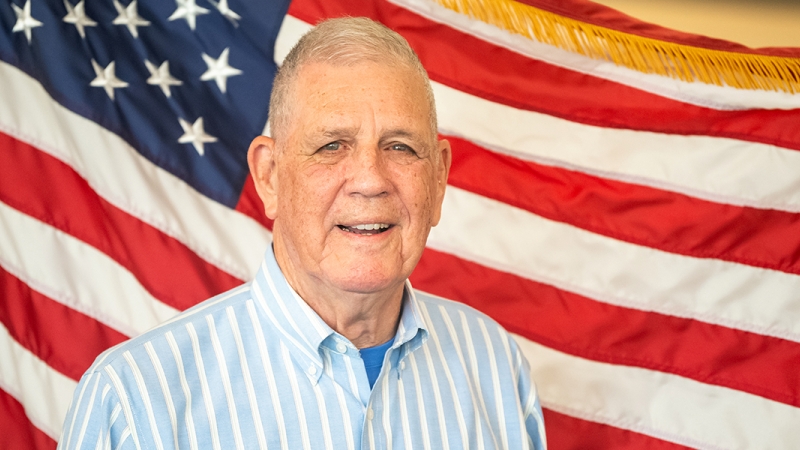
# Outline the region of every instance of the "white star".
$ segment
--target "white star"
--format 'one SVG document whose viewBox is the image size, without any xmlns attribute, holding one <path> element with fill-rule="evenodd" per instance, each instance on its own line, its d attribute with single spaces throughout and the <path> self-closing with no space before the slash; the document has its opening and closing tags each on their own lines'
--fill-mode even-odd
<svg viewBox="0 0 800 450">
<path fill-rule="evenodd" d="M 225 17 L 236 26 L 238 26 L 237 20 L 242 18 L 228 6 L 228 0 L 222 0 L 218 1 L 212 0 L 208 1 Z"/>
<path fill-rule="evenodd" d="M 169 72 L 169 61 L 164 61 L 158 68 L 148 60 L 145 60 L 145 64 L 151 76 L 147 79 L 147 83 L 151 85 L 158 85 L 167 97 L 171 97 L 170 86 L 182 85 L 183 82 L 171 76 Z"/>
<path fill-rule="evenodd" d="M 196 17 L 199 15 L 208 14 L 210 10 L 196 5 L 196 0 L 176 0 L 177 9 L 173 13 L 168 19 L 171 21 L 183 18 L 188 22 L 191 30 L 195 30 L 196 24 Z"/>
<path fill-rule="evenodd" d="M 30 45 L 32 37 L 31 28 L 39 27 L 44 24 L 31 16 L 31 4 L 30 0 L 27 1 L 22 9 L 15 4 L 11 5 L 17 17 L 17 20 L 11 31 L 16 32 L 23 31 Z"/>
<path fill-rule="evenodd" d="M 115 62 L 111 61 L 104 70 L 94 59 L 91 60 L 92 64 L 97 77 L 89 83 L 94 87 L 103 87 L 110 99 L 114 100 L 114 88 L 124 88 L 128 86 L 128 83 L 117 78 L 115 74 Z"/>
<path fill-rule="evenodd" d="M 212 143 L 217 141 L 217 138 L 210 135 L 206 134 L 203 128 L 203 120 L 201 116 L 191 125 L 183 119 L 179 118 L 180 125 L 183 129 L 184 133 L 178 140 L 179 143 L 191 143 L 197 152 L 202 156 L 204 153 L 204 143 Z"/>
<path fill-rule="evenodd" d="M 225 48 L 217 60 L 215 60 L 203 52 L 202 57 L 208 66 L 208 70 L 201 75 L 200 79 L 203 81 L 214 79 L 222 93 L 226 93 L 226 83 L 228 77 L 234 76 L 242 74 L 241 70 L 232 67 L 228 64 L 229 48 Z"/>
<path fill-rule="evenodd" d="M 97 25 L 98 24 L 87 16 L 85 10 L 84 0 L 79 1 L 74 7 L 66 0 L 64 0 L 64 4 L 67 10 L 67 14 L 63 19 L 64 22 L 74 24 L 80 34 L 81 38 L 85 38 L 85 32 L 84 27 Z"/>
<path fill-rule="evenodd" d="M 114 5 L 119 15 L 113 20 L 113 24 L 118 25 L 126 25 L 128 29 L 134 38 L 138 38 L 138 27 L 150 26 L 150 22 L 138 15 L 137 6 L 137 0 L 132 0 L 128 6 L 124 7 L 116 0 L 114 0 Z"/>
</svg>

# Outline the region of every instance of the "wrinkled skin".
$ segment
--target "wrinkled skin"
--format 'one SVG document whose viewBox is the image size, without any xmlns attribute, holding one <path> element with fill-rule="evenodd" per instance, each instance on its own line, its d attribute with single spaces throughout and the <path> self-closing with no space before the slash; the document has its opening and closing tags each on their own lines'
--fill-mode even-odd
<svg viewBox="0 0 800 450">
<path fill-rule="evenodd" d="M 448 141 L 438 141 L 430 128 L 429 109 L 422 77 L 407 68 L 363 62 L 350 66 L 310 63 L 301 68 L 292 91 L 291 112 L 286 129 L 279 133 L 279 141 L 262 136 L 253 140 L 248 157 L 258 192 L 264 203 L 267 216 L 275 220 L 273 234 L 276 258 L 289 283 L 312 308 L 333 328 L 361 347 L 383 343 L 393 336 L 399 315 L 404 282 L 418 262 L 430 230 L 439 220 L 451 156 Z"/>
</svg>

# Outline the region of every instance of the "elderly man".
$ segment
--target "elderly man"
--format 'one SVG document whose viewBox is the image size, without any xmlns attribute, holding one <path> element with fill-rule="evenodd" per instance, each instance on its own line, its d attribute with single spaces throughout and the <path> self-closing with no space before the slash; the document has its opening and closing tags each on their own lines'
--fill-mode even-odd
<svg viewBox="0 0 800 450">
<path fill-rule="evenodd" d="M 413 291 L 407 279 L 419 260 L 431 227 L 438 223 L 451 159 L 449 143 L 437 140 L 434 100 L 427 75 L 413 51 L 399 35 L 367 19 L 348 18 L 323 22 L 301 39 L 288 56 L 275 81 L 270 110 L 272 137 L 257 137 L 249 148 L 248 161 L 267 215 L 274 219 L 273 242 L 254 280 L 186 311 L 174 319 L 101 355 L 78 385 L 59 448 L 185 449 L 452 448 L 545 448 L 541 411 L 527 363 L 512 338 L 497 323 L 468 307 Z"/>
</svg>

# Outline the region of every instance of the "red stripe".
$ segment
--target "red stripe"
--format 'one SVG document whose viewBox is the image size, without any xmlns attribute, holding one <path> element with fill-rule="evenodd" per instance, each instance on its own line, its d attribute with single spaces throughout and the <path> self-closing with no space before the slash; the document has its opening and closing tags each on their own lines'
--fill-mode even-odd
<svg viewBox="0 0 800 450">
<path fill-rule="evenodd" d="M 77 381 L 90 366 L 98 354 L 106 349 L 127 339 L 126 336 L 79 312 L 53 300 L 34 290 L 17 278 L 0 267 L 0 321 L 8 330 L 13 339 L 56 370 Z"/>
<path fill-rule="evenodd" d="M 265 215 L 262 202 L 257 193 L 252 177 L 249 174 L 246 178 L 240 197 L 235 210 L 240 212 L 254 219 L 268 229 L 271 230 L 274 222 Z"/>
<path fill-rule="evenodd" d="M 241 281 L 204 261 L 182 243 L 164 234 L 138 219 L 118 209 L 99 196 L 79 174 L 66 164 L 24 142 L 0 133 L 0 200 L 18 210 L 67 233 L 102 251 L 131 272 L 154 297 L 178 309 L 183 310 L 214 295 L 239 285 Z"/>
<path fill-rule="evenodd" d="M 0 389 L 0 448 L 6 449 L 54 450 L 56 447 L 56 442 L 43 432 L 34 426 L 28 419 L 26 415 L 22 404 L 4 390 Z"/>
<path fill-rule="evenodd" d="M 548 347 L 587 359 L 672 373 L 707 383 L 747 392 L 794 406 L 800 406 L 800 386 L 797 382 L 797 363 L 800 359 L 800 344 L 789 341 L 688 319 L 614 306 L 464 260 L 448 254 L 426 249 L 411 278 L 415 288 L 468 304 L 491 316 L 509 330 Z"/>
<path fill-rule="evenodd" d="M 646 435 L 615 427 L 594 422 L 579 419 L 547 409 L 543 409 L 544 418 L 549 450 L 604 450 L 608 449 L 621 450 L 677 450 L 690 448 L 662 440 Z"/>
<path fill-rule="evenodd" d="M 466 140 L 443 135 L 452 143 L 453 163 L 448 184 L 524 209 L 538 215 L 617 239 L 674 253 L 703 258 L 714 258 L 796 274 L 800 274 L 800 214 L 720 204 L 658 189 L 601 178 L 561 168 L 541 165 L 485 150 Z"/>
<path fill-rule="evenodd" d="M 294 0 L 289 7 L 290 15 L 313 24 L 324 18 L 346 15 L 362 15 L 381 21 L 405 37 L 418 54 L 433 80 L 485 99 L 520 109 L 539 112 L 577 122 L 601 127 L 630 129 L 672 134 L 716 136 L 765 143 L 800 151 L 800 110 L 769 110 L 721 111 L 688 104 L 649 93 L 618 83 L 587 75 L 532 59 L 429 20 L 385 1 Z"/>
</svg>

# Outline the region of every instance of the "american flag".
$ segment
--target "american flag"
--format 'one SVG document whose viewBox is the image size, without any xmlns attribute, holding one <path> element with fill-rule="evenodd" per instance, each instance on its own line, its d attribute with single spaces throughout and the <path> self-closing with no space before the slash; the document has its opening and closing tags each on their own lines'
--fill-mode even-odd
<svg viewBox="0 0 800 450">
<path fill-rule="evenodd" d="M 433 80 L 442 135 L 453 144 L 454 161 L 441 224 L 433 230 L 411 282 L 420 290 L 467 303 L 489 314 L 515 334 L 530 360 L 541 397 L 551 449 L 796 448 L 800 438 L 800 161 L 800 95 L 776 91 L 735 89 L 642 73 L 544 44 L 458 13 L 433 0 L 296 0 L 292 2 L 231 0 L 9 0 L 0 6 L 0 448 L 54 448 L 77 381 L 99 352 L 253 276 L 271 235 L 247 172 L 245 153 L 251 139 L 265 129 L 271 81 L 278 64 L 301 34 L 321 19 L 345 15 L 372 17 L 401 33 L 418 53 Z M 704 44 L 710 41 L 657 29 L 585 1 L 524 0 L 528 4 L 624 29 Z M 715 49 L 740 51 L 736 45 L 714 40 Z M 783 49 L 780 55 L 799 58 L 800 50 Z"/>
</svg>

